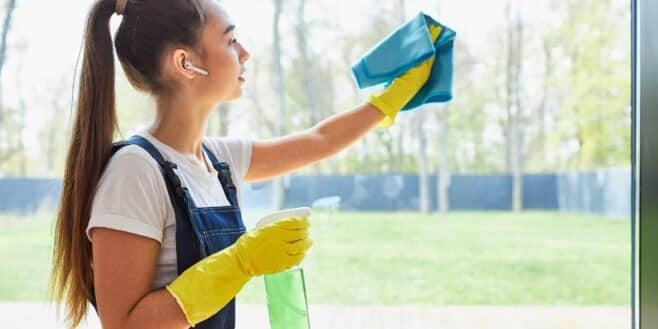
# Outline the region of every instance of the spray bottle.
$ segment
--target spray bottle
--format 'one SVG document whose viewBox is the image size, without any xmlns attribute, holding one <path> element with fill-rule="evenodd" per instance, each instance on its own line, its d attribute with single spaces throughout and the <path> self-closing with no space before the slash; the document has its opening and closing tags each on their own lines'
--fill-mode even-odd
<svg viewBox="0 0 658 329">
<path fill-rule="evenodd" d="M 308 304 L 304 276 L 304 272 L 302 266 L 297 266 L 288 270 L 279 273 L 269 274 L 264 276 L 270 325 L 270 329 L 310 329 L 310 320 L 308 312 Z M 256 226 L 260 227 L 284 218 L 301 217 L 309 217 L 311 212 L 309 207 L 302 207 L 300 208 L 286 209 L 272 213 L 260 219 Z"/>
</svg>

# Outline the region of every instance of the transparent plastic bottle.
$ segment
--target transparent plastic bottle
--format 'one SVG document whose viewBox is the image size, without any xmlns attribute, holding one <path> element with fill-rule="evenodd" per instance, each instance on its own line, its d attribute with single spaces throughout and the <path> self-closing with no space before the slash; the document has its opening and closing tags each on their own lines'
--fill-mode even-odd
<svg viewBox="0 0 658 329">
<path fill-rule="evenodd" d="M 310 322 L 303 267 L 296 267 L 280 273 L 266 275 L 264 276 L 270 325 L 270 329 L 310 329 Z"/>
</svg>

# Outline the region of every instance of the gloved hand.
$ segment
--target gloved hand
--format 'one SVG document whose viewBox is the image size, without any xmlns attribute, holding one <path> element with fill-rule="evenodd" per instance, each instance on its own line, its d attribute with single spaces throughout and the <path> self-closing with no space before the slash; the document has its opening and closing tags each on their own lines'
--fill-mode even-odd
<svg viewBox="0 0 658 329">
<path fill-rule="evenodd" d="M 387 116 L 380 123 L 381 126 L 388 127 L 393 123 L 399 111 L 412 99 L 425 83 L 429 77 L 434 62 L 435 56 L 432 57 L 405 72 L 405 73 L 393 80 L 383 91 L 369 96 L 367 102 L 373 105 Z M 433 42 L 437 40 L 442 30 L 440 26 L 429 24 L 428 29 Z"/>
<path fill-rule="evenodd" d="M 193 326 L 205 320 L 217 312 L 229 302 L 241 289 L 252 276 L 279 272 L 299 264 L 312 244 L 308 236 L 309 218 L 287 218 L 256 229 L 251 230 L 243 235 L 232 245 L 199 261 L 186 270 L 165 288 L 176 298 L 183 311 L 188 322 Z"/>
</svg>

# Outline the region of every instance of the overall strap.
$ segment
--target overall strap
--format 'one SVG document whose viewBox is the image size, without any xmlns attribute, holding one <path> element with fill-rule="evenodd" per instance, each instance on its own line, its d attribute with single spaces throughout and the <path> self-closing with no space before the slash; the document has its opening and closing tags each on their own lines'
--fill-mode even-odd
<svg viewBox="0 0 658 329">
<path fill-rule="evenodd" d="M 219 179 L 221 183 L 225 193 L 227 199 L 234 206 L 238 206 L 236 197 L 237 193 L 236 189 L 231 176 L 231 172 L 228 163 L 218 160 L 217 158 L 209 149 L 204 143 L 203 147 L 211 161 L 215 170 L 217 170 Z"/>
<path fill-rule="evenodd" d="M 147 140 L 143 137 L 136 135 L 126 140 L 118 142 L 113 144 L 112 153 L 113 154 L 121 148 L 128 145 L 136 145 L 147 151 L 158 164 L 163 172 L 168 189 L 170 184 L 172 186 L 174 195 L 180 198 L 184 198 L 185 194 L 180 180 L 173 170 L 177 168 L 177 165 L 164 159 L 160 152 Z"/>
<path fill-rule="evenodd" d="M 193 222 L 187 218 L 187 202 L 185 192 L 180 180 L 173 170 L 177 165 L 164 159 L 160 152 L 147 140 L 140 136 L 136 135 L 127 139 L 113 143 L 108 160 L 117 152 L 124 147 L 130 145 L 137 145 L 146 151 L 158 164 L 161 169 L 172 206 L 174 209 L 177 222 Z M 95 296 L 90 296 L 89 300 L 93 307 L 97 310 Z M 179 273 L 181 272 L 179 268 Z"/>
<path fill-rule="evenodd" d="M 115 143 L 112 150 L 113 154 L 121 148 L 128 145 L 137 145 L 149 153 L 158 163 L 161 169 L 171 203 L 175 213 L 177 230 L 177 241 L 179 234 L 184 234 L 183 231 L 190 232 L 196 236 L 199 231 L 196 222 L 190 217 L 189 208 L 193 201 L 189 195 L 186 188 L 183 187 L 178 176 L 174 171 L 177 167 L 177 165 L 164 159 L 160 152 L 147 140 L 140 136 L 135 135 L 126 140 Z M 186 264 L 182 262 L 178 262 L 178 274 L 182 273 L 190 264 Z M 180 260 L 182 255 L 178 254 L 182 249 L 177 247 L 177 256 Z M 194 248 L 198 248 L 196 241 L 194 238 Z"/>
</svg>

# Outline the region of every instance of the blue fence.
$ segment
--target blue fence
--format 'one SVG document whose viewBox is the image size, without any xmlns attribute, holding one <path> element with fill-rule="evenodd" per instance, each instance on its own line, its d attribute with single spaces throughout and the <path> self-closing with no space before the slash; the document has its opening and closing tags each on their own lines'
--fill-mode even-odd
<svg viewBox="0 0 658 329">
<path fill-rule="evenodd" d="M 614 217 L 630 218 L 630 168 L 621 168 L 586 172 L 523 175 L 523 208 L 530 210 L 556 210 L 597 214 Z M 419 209 L 419 177 L 415 175 L 329 175 L 325 176 L 290 176 L 285 181 L 284 207 L 305 206 L 322 197 L 339 196 L 341 200 L 340 209 L 359 211 L 394 211 Z M 512 177 L 508 175 L 468 175 L 451 175 L 448 185 L 447 197 L 450 210 L 510 210 L 512 206 Z M 0 180 L 0 211 L 31 211 L 41 207 L 52 207 L 58 201 L 61 181 L 57 179 L 29 179 L 7 178 Z M 271 208 L 273 197 L 273 184 L 269 182 L 254 184 L 245 184 L 242 199 L 244 208 Z M 432 175 L 429 179 L 429 194 L 431 209 L 438 210 L 437 177 Z"/>
<path fill-rule="evenodd" d="M 0 212 L 4 212 L 9 211 L 25 213 L 34 211 L 40 208 L 52 209 L 56 206 L 61 189 L 61 179 L 38 179 L 16 178 L 0 178 Z"/>
<path fill-rule="evenodd" d="M 599 214 L 607 216 L 630 218 L 631 214 L 631 173 L 630 168 L 621 168 L 619 169 L 610 169 L 584 173 L 570 173 L 557 175 L 557 187 L 558 205 L 560 210 L 590 213 Z"/>
</svg>

